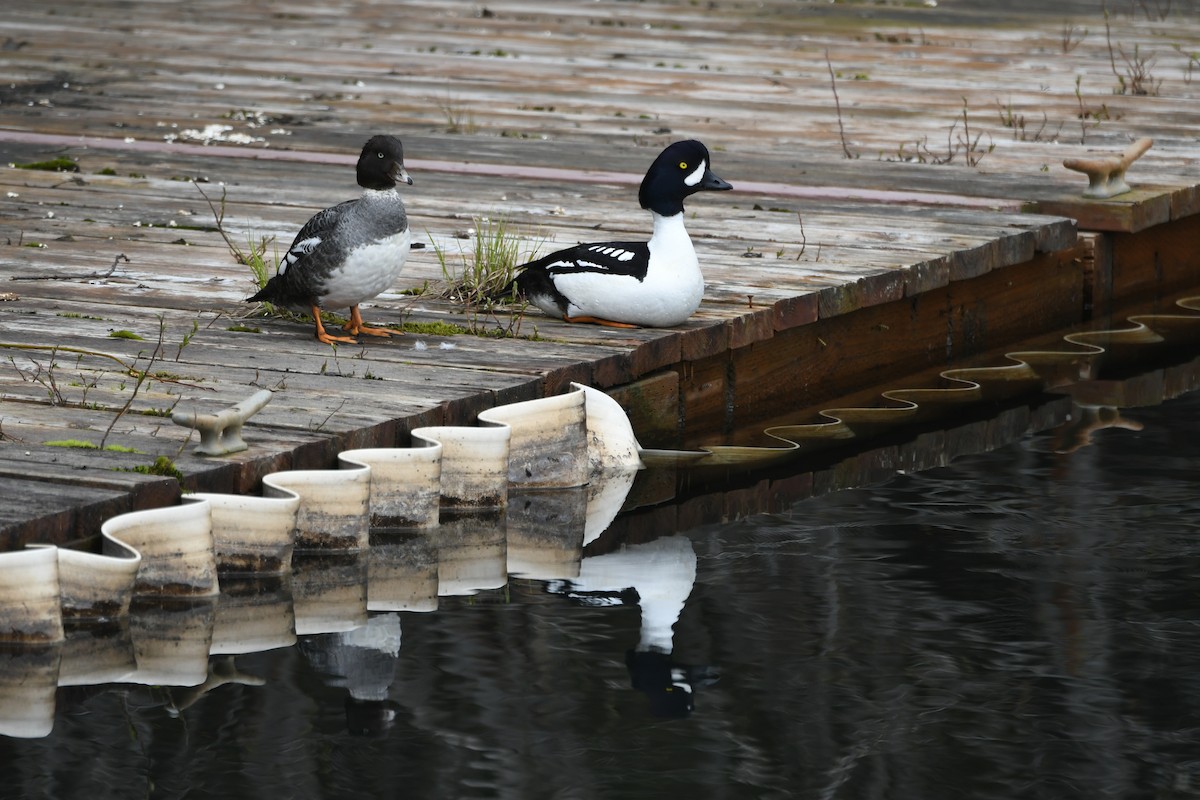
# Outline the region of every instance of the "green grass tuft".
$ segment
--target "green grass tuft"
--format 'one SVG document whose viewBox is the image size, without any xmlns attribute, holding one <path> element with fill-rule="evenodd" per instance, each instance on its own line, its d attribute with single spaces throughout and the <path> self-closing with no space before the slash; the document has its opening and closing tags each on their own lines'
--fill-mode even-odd
<svg viewBox="0 0 1200 800">
<path fill-rule="evenodd" d="M 528 240 L 522 236 L 520 230 L 503 219 L 474 218 L 470 251 L 459 250 L 460 264 L 456 265 L 446 249 L 433 242 L 434 251 L 442 270 L 446 285 L 440 296 L 464 305 L 469 315 L 468 332 L 480 335 L 489 334 L 492 327 L 498 328 L 505 336 L 517 336 L 525 308 L 524 304 L 517 303 L 511 290 L 506 297 L 504 291 L 516 276 L 518 268 L 532 258 L 545 239 L 539 238 Z M 505 313 L 507 320 L 503 322 L 496 310 L 506 303 L 512 307 Z M 496 325 L 483 324 L 490 318 Z"/>
<path fill-rule="evenodd" d="M 274 237 L 260 236 L 258 242 L 254 242 L 254 235 L 247 233 L 247 249 L 244 251 L 239 248 L 232 248 L 235 259 L 250 268 L 256 287 L 261 290 L 267 283 L 272 275 L 271 265 L 279 263 L 277 248 L 274 253 L 275 257 L 270 263 L 265 259 L 268 248 L 274 243 Z"/>
</svg>

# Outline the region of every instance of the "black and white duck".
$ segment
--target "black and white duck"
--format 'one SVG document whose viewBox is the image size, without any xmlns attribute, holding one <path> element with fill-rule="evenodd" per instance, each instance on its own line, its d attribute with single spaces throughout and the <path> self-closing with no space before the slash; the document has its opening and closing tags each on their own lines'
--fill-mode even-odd
<svg viewBox="0 0 1200 800">
<path fill-rule="evenodd" d="M 582 243 L 525 264 L 506 292 L 512 291 L 546 313 L 569 322 L 584 322 L 619 327 L 668 327 L 681 324 L 699 307 L 704 291 L 704 281 L 695 251 L 684 225 L 684 199 L 697 192 L 728 190 L 733 187 L 713 173 L 708 149 L 696 139 L 672 143 L 653 161 L 639 188 L 639 205 L 652 213 L 654 230 L 648 242 Z"/>
</svg>

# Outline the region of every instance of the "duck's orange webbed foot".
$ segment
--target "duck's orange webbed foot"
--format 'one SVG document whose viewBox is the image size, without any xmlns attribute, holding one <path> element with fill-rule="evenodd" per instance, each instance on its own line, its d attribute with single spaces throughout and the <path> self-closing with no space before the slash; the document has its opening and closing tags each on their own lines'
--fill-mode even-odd
<svg viewBox="0 0 1200 800">
<path fill-rule="evenodd" d="M 313 305 L 311 311 L 315 323 L 317 340 L 323 343 L 332 345 L 336 343 L 357 344 L 357 341 L 351 337 L 344 337 L 331 335 L 325 329 L 321 319 L 319 307 Z"/>
<path fill-rule="evenodd" d="M 350 320 L 343 329 L 347 332 L 353 335 L 363 334 L 380 337 L 387 337 L 400 332 L 389 329 L 368 327 L 364 324 L 359 307 L 355 306 L 351 308 L 351 315 Z"/>
</svg>

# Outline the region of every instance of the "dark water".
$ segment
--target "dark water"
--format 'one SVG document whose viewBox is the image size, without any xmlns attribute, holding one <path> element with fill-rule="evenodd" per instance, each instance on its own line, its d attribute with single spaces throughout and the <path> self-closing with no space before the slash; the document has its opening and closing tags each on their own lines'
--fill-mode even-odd
<svg viewBox="0 0 1200 800">
<path fill-rule="evenodd" d="M 520 579 L 471 596 L 442 597 L 436 612 L 377 614 L 359 632 L 302 636 L 297 646 L 212 659 L 217 672 L 239 678 L 200 695 L 176 688 L 114 684 L 58 689 L 53 732 L 41 739 L 0 739 L 1 797 L 352 798 L 1200 798 L 1200 436 L 1200 398 L 1193 396 L 1125 413 L 1144 429 L 1100 431 L 1091 445 L 1067 455 L 1056 453 L 1052 434 L 1035 434 L 997 451 L 875 486 L 810 499 L 773 514 L 621 542 L 595 542 L 573 582 Z"/>
</svg>

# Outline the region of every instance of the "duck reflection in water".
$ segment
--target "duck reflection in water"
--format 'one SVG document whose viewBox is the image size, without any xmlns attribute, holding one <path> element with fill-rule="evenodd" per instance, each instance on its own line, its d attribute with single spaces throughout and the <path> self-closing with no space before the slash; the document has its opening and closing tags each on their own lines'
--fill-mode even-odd
<svg viewBox="0 0 1200 800">
<path fill-rule="evenodd" d="M 1134 431 L 1141 431 L 1144 427 L 1140 421 L 1123 418 L 1122 409 L 1114 405 L 1087 404 L 1076 402 L 1073 406 L 1071 417 L 1055 430 L 1055 453 L 1067 455 L 1094 443 L 1094 435 L 1099 431 L 1117 428 Z"/>
<path fill-rule="evenodd" d="M 626 663 L 633 688 L 647 695 L 652 715 L 682 719 L 694 710 L 696 690 L 715 682 L 720 674 L 715 667 L 680 664 L 672 659 L 673 629 L 693 588 L 696 576 L 696 559 L 690 538 L 672 535 L 648 543 L 629 545 L 619 551 L 582 559 L 578 577 L 568 580 L 552 581 L 547 584 L 547 592 L 566 596 L 583 605 L 606 606 L 638 605 L 641 613 L 640 639 L 637 645 L 626 652 Z"/>
<path fill-rule="evenodd" d="M 400 616 L 395 612 L 370 616 L 366 625 L 347 632 L 302 637 L 299 642 L 300 651 L 318 673 L 323 674 L 326 685 L 348 689 L 345 703 L 347 729 L 352 735 L 377 736 L 386 733 L 395 722 L 399 706 L 387 696 L 396 675 L 397 659 L 401 642 Z"/>
</svg>

